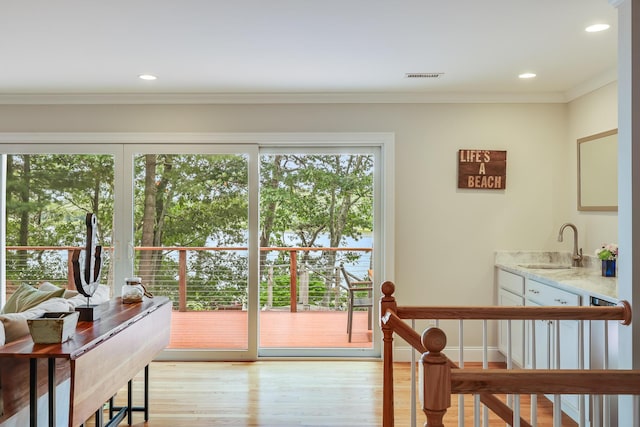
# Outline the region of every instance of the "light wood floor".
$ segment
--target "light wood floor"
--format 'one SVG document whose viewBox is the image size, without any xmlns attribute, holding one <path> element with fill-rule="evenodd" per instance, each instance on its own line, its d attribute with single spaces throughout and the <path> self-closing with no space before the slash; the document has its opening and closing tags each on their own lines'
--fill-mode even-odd
<svg viewBox="0 0 640 427">
<path fill-rule="evenodd" d="M 160 427 L 251 426 L 366 427 L 381 425 L 382 365 L 380 361 L 353 360 L 349 361 L 269 361 L 247 362 L 153 362 L 150 368 L 150 420 L 145 424 L 142 413 L 134 413 L 134 427 Z M 410 427 L 410 363 L 398 363 L 395 369 L 396 427 Z M 552 426 L 550 405 L 540 396 L 539 427 Z M 451 408 L 447 416 L 446 426 L 457 426 L 457 399 L 454 395 Z M 134 380 L 134 405 L 142 405 L 141 379 Z M 116 396 L 116 404 L 126 402 L 126 389 Z M 528 398 L 523 397 L 522 414 L 529 414 Z M 491 426 L 505 426 L 504 422 L 492 417 Z M 473 426 L 470 409 L 465 416 L 467 426 Z M 423 426 L 425 420 L 418 411 L 417 426 Z M 464 399 L 469 409 L 473 407 L 472 398 L 468 396 Z M 570 422 L 565 422 L 562 426 L 576 426 Z"/>
</svg>

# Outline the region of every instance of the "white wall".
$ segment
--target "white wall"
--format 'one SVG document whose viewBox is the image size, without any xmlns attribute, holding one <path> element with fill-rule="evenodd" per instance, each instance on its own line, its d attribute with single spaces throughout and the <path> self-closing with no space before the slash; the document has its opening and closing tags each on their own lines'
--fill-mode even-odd
<svg viewBox="0 0 640 427">
<path fill-rule="evenodd" d="M 572 222 L 576 224 L 579 230 L 580 242 L 585 254 L 593 255 L 595 250 L 603 243 L 618 242 L 618 212 L 594 212 L 578 211 L 576 203 L 577 197 L 577 139 L 613 129 L 618 129 L 618 86 L 615 82 L 568 103 L 568 135 L 564 157 L 566 164 L 567 193 L 556 201 L 558 207 L 557 216 L 557 222 Z M 612 191 L 618 191 L 616 186 Z"/>
<path fill-rule="evenodd" d="M 399 304 L 493 305 L 495 301 L 493 258 L 495 250 L 539 249 L 544 250 L 571 250 L 555 240 L 561 222 L 574 219 L 569 213 L 559 212 L 554 205 L 559 200 L 569 199 L 565 174 L 567 151 L 567 104 L 298 104 L 294 105 L 141 105 L 0 106 L 0 132 L 311 132 L 394 132 L 396 137 L 395 277 L 383 277 L 378 279 L 396 281 Z M 507 150 L 507 190 L 457 190 L 457 153 L 459 149 Z M 455 332 L 451 332 L 450 342 L 456 341 Z M 570 204 L 575 211 L 575 198 Z"/>
</svg>

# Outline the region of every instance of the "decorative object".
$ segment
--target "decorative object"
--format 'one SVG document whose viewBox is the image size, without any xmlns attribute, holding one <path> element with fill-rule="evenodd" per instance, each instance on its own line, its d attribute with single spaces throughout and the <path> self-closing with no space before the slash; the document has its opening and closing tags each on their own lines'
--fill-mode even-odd
<svg viewBox="0 0 640 427">
<path fill-rule="evenodd" d="M 122 303 L 129 304 L 142 302 L 145 291 L 142 285 L 141 277 L 134 277 L 125 279 L 125 284 L 122 288 Z"/>
<path fill-rule="evenodd" d="M 458 188 L 465 189 L 496 189 L 501 190 L 506 188 L 506 162 L 507 152 L 503 151 L 470 149 L 462 149 L 458 151 Z"/>
<path fill-rule="evenodd" d="M 80 312 L 80 320 L 85 321 L 90 321 L 97 320 L 99 316 L 95 305 L 90 305 L 89 300 L 98 287 L 101 270 L 102 259 L 101 246 L 96 246 L 97 218 L 93 213 L 88 213 L 85 220 L 87 229 L 87 235 L 85 248 L 84 267 L 84 272 L 80 266 L 80 259 L 81 249 L 75 249 L 72 254 L 72 264 L 74 280 L 77 290 L 87 298 L 87 305 L 76 307 L 76 311 Z"/>
<path fill-rule="evenodd" d="M 616 260 L 602 260 L 602 276 L 607 277 L 616 277 Z"/>
<path fill-rule="evenodd" d="M 616 262 L 618 254 L 618 248 L 617 244 L 613 243 L 604 244 L 596 250 L 596 256 L 601 260 L 602 266 L 601 268 L 602 276 L 607 277 L 616 277 Z"/>
<path fill-rule="evenodd" d="M 30 333 L 35 344 L 51 344 L 64 342 L 74 335 L 79 316 L 79 312 L 47 312 L 42 317 L 27 320 Z"/>
</svg>

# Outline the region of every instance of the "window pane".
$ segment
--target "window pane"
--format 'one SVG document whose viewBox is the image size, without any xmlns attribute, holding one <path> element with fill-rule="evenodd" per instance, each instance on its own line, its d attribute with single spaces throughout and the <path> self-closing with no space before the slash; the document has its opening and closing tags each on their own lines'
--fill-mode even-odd
<svg viewBox="0 0 640 427">
<path fill-rule="evenodd" d="M 373 230 L 373 154 L 321 154 L 285 152 L 260 156 L 261 175 L 260 190 L 261 233 L 260 324 L 260 348 L 313 348 L 372 347 L 372 308 L 354 307 L 350 318 L 350 295 L 341 267 L 350 274 L 350 281 L 369 282 L 372 268 Z M 359 302 L 372 301 L 373 294 L 370 283 L 368 289 L 354 294 Z"/>
<path fill-rule="evenodd" d="M 171 348 L 247 348 L 248 236 L 248 163 L 246 155 L 146 154 L 135 155 L 134 214 L 136 257 L 135 268 L 143 283 L 153 294 L 167 296 L 172 300 L 174 309 Z M 229 328 L 213 329 L 210 325 L 220 321 L 217 315 L 224 315 Z M 178 333 L 183 326 L 189 333 Z"/>
<path fill-rule="evenodd" d="M 53 154 L 21 155 L 7 155 L 7 234 L 6 238 L 7 252 L 6 272 L 7 276 L 7 295 L 11 294 L 22 282 L 37 285 L 45 280 L 64 287 L 74 280 L 69 273 L 68 261 L 71 248 L 84 248 L 86 238 L 85 215 L 93 212 L 98 218 L 97 244 L 103 246 L 103 263 L 101 283 L 111 285 L 110 277 L 111 257 L 114 188 L 113 181 L 114 161 L 112 155 L 70 154 Z"/>
</svg>

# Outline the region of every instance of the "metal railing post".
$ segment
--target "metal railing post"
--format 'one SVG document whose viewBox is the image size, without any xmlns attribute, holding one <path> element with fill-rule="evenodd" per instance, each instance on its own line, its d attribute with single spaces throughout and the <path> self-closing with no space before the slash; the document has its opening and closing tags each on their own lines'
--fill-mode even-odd
<svg viewBox="0 0 640 427">
<path fill-rule="evenodd" d="M 185 249 L 180 249 L 179 252 L 179 312 L 187 312 L 187 283 L 186 278 L 187 274 L 186 251 Z"/>
<path fill-rule="evenodd" d="M 290 310 L 292 313 L 297 312 L 297 251 L 291 249 L 290 254 Z"/>
</svg>

